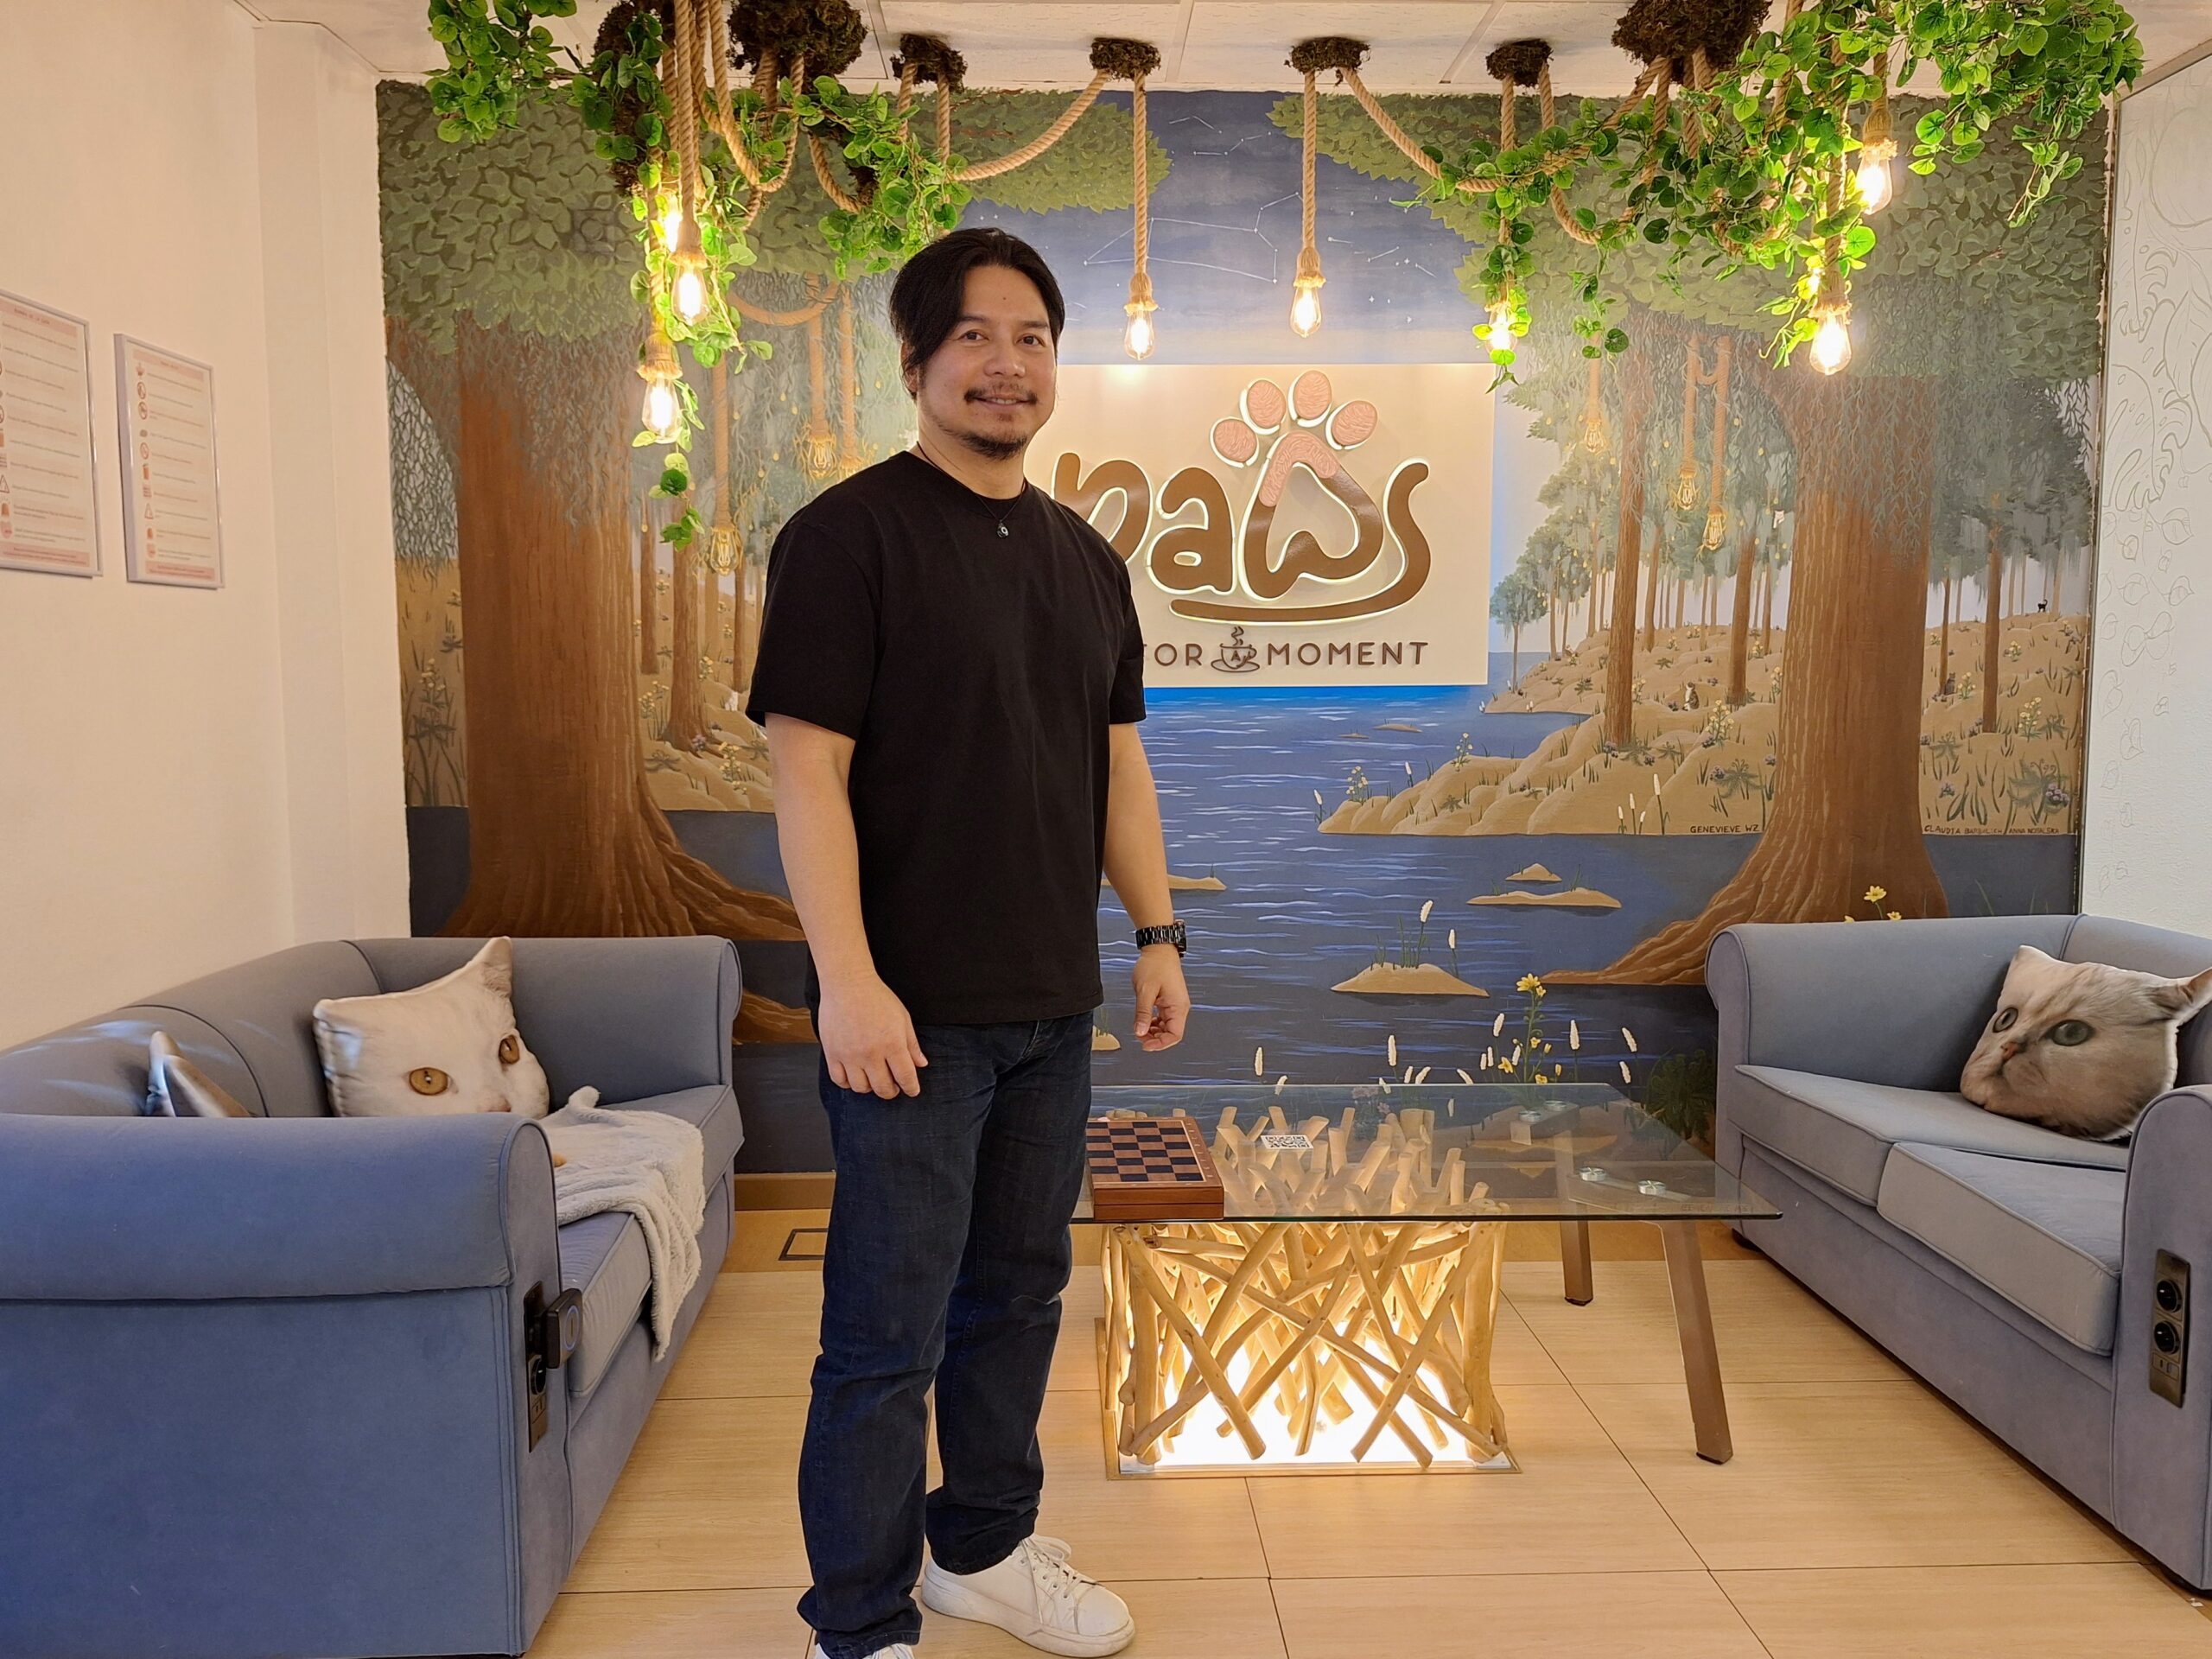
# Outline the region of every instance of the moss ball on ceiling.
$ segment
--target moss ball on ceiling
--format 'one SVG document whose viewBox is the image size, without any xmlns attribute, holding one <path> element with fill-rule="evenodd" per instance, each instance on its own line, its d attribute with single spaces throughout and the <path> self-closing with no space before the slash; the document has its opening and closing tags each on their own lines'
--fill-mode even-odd
<svg viewBox="0 0 2212 1659">
<path fill-rule="evenodd" d="M 1694 55 L 1700 47 L 1715 73 L 1732 65 L 1758 29 L 1766 12 L 1766 0 L 1636 0 L 1612 32 L 1611 43 L 1647 65 L 1666 60 L 1675 80 L 1683 84 L 1692 79 Z"/>
<path fill-rule="evenodd" d="M 1523 39 L 1504 42 L 1488 54 L 1484 66 L 1494 78 L 1522 86 L 1534 86 L 1553 54 L 1549 42 L 1541 39 Z"/>
<path fill-rule="evenodd" d="M 787 68 L 803 56 L 809 76 L 842 73 L 860 55 L 867 33 L 866 24 L 848 0 L 737 0 L 729 15 L 734 60 L 741 67 L 759 63 L 766 54 L 774 53 L 780 67 Z"/>
<path fill-rule="evenodd" d="M 1301 41 L 1294 48 L 1288 60 L 1291 67 L 1303 73 L 1321 73 L 1332 70 L 1358 70 L 1370 49 L 1365 42 L 1348 37 L 1319 37 Z"/>
<path fill-rule="evenodd" d="M 892 63 L 893 73 L 902 74 L 911 67 L 918 81 L 932 84 L 957 92 L 963 89 L 967 66 L 963 56 L 939 36 L 906 33 L 899 38 L 899 54 Z"/>
</svg>

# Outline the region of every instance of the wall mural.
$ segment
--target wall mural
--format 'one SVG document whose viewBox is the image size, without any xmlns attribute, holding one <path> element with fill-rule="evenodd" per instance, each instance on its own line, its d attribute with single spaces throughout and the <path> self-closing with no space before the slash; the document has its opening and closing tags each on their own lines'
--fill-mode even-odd
<svg viewBox="0 0 2212 1659">
<path fill-rule="evenodd" d="M 2063 183 L 2027 227 L 2005 225 L 2025 170 L 2003 147 L 1900 187 L 1853 293 L 1854 362 L 1834 378 L 1764 360 L 1775 286 L 1623 255 L 1629 350 L 1592 366 L 1566 324 L 1572 251 L 1543 232 L 1512 381 L 1494 390 L 1478 323 L 1484 241 L 1472 207 L 1414 206 L 1414 169 L 1344 98 L 1324 102 L 1317 226 L 1328 311 L 1310 340 L 1287 326 L 1299 236 L 1299 99 L 1255 94 L 1154 93 L 1150 253 L 1159 345 L 1141 366 L 1119 353 L 1131 263 L 1128 101 L 1109 95 L 1037 164 L 980 184 L 965 222 L 1001 224 L 1037 244 L 1068 288 L 1067 413 L 1039 441 L 1031 475 L 1088 512 L 1132 563 L 1154 650 L 1147 726 L 1197 1001 L 1189 1041 L 1155 1057 L 1128 1043 L 1128 921 L 1103 892 L 1097 1081 L 1522 1077 L 1614 1082 L 1689 1132 L 1710 1121 L 1713 1016 L 1698 978 L 1706 943 L 1730 921 L 2069 911 L 2075 905 L 2104 183 L 2094 166 Z M 628 448 L 639 391 L 631 212 L 558 106 L 477 146 L 442 144 L 422 91 L 392 84 L 379 94 L 414 919 L 418 931 L 721 931 L 739 941 L 749 992 L 736 1037 L 751 1170 L 826 1167 L 802 985 L 804 949 L 778 861 L 766 740 L 741 714 L 774 530 L 810 493 L 906 442 L 912 423 L 883 315 L 887 276 L 840 280 L 809 227 L 826 205 L 803 168 L 757 224 L 739 308 L 772 357 L 691 377 L 709 432 L 694 451 L 702 541 L 663 544 L 651 452 Z M 957 111 L 959 151 L 988 154 L 1039 130 L 1065 100 L 1022 93 L 976 96 Z M 1384 99 L 1415 138 L 1497 127 L 1497 99 Z M 1155 457 L 1106 431 L 1116 399 L 1168 427 Z M 1286 616 L 1336 600 L 1357 616 Z"/>
</svg>

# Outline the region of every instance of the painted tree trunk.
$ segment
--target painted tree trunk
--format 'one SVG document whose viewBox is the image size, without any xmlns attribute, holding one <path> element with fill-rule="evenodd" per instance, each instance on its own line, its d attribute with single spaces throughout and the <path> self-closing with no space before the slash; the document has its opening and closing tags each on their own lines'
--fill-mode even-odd
<svg viewBox="0 0 2212 1659">
<path fill-rule="evenodd" d="M 1788 647 L 1784 654 L 1775 798 L 1767 826 L 1741 868 L 1694 918 L 1668 927 L 1602 971 L 1546 975 L 1566 982 L 1697 983 L 1707 949 L 1719 930 L 1741 921 L 1838 920 L 1859 907 L 1869 886 L 1884 887 L 1889 906 L 1909 916 L 1944 916 L 1948 907 L 1927 851 L 1920 819 L 1918 747 L 1936 398 L 1928 382 L 1868 377 L 1817 377 L 1787 369 L 1765 375 L 1799 456 L 1799 514 Z M 1864 448 L 1878 443 L 1893 460 L 1885 474 L 1862 467 Z"/>
<path fill-rule="evenodd" d="M 1771 652 L 1775 594 L 1779 567 L 1770 559 L 1765 569 L 1762 607 L 1762 653 Z"/>
<path fill-rule="evenodd" d="M 1642 351 L 1632 347 L 1622 361 L 1621 485 L 1603 709 L 1603 741 L 1615 748 L 1626 747 L 1634 734 L 1635 610 L 1640 563 L 1646 439 L 1645 423 L 1650 396 L 1650 367 Z"/>
<path fill-rule="evenodd" d="M 1510 635 L 1511 647 L 1511 689 L 1517 692 L 1520 689 L 1519 656 L 1520 649 L 1518 642 L 1522 626 L 1517 621 L 1512 625 Z"/>
<path fill-rule="evenodd" d="M 1594 549 L 1586 601 L 1584 641 L 1592 637 L 1598 632 L 1599 598 L 1602 578 L 1601 573 L 1595 568 Z"/>
<path fill-rule="evenodd" d="M 639 673 L 648 676 L 658 676 L 659 669 L 658 611 L 658 537 L 649 509 L 641 509 L 637 532 L 637 594 L 639 604 Z"/>
<path fill-rule="evenodd" d="M 697 752 L 707 741 L 699 668 L 703 646 L 700 620 L 700 549 L 696 534 L 691 539 L 673 544 L 671 623 L 671 650 L 666 741 L 680 752 Z M 679 517 L 690 504 L 689 496 L 672 502 L 671 510 Z"/>
<path fill-rule="evenodd" d="M 2003 576 L 2001 540 L 1993 510 L 1987 536 L 1986 596 L 1982 670 L 1981 729 L 1986 733 L 1997 730 L 2001 634 Z"/>
<path fill-rule="evenodd" d="M 721 588 L 720 577 L 709 562 L 702 559 L 702 602 L 701 622 L 702 653 L 708 660 L 708 674 L 719 677 L 724 631 L 721 618 Z"/>
<path fill-rule="evenodd" d="M 1948 636 L 1951 624 L 1954 576 L 1948 572 L 1943 581 L 1939 644 L 1939 671 L 1936 679 L 1938 692 L 1947 692 L 1949 685 L 1948 662 Z"/>
<path fill-rule="evenodd" d="M 463 613 L 468 622 L 469 888 L 444 929 L 448 935 L 627 936 L 718 933 L 734 938 L 799 938 L 796 912 L 780 897 L 738 890 L 679 848 L 666 818 L 651 802 L 642 766 L 628 658 L 622 550 L 628 533 L 627 340 L 565 342 L 507 328 L 485 329 L 461 320 L 461 435 L 457 490 Z M 736 1033 L 741 1040 L 805 1040 L 812 1034 L 805 1013 L 747 995 Z"/>
<path fill-rule="evenodd" d="M 1650 573 L 1645 584 L 1643 649 L 1649 652 L 1656 648 L 1657 620 L 1665 576 L 1660 563 L 1660 548 L 1653 546 Z"/>
<path fill-rule="evenodd" d="M 1562 644 L 1557 583 L 1555 580 L 1549 587 L 1547 601 L 1547 619 L 1549 640 L 1549 659 L 1557 659 L 1560 655 Z"/>
<path fill-rule="evenodd" d="M 1747 527 L 1740 536 L 1733 590 L 1730 635 L 1730 663 L 1726 701 L 1730 706 L 1740 706 L 1748 701 L 1747 674 L 1749 632 L 1756 575 L 1755 568 L 1756 535 Z"/>
</svg>

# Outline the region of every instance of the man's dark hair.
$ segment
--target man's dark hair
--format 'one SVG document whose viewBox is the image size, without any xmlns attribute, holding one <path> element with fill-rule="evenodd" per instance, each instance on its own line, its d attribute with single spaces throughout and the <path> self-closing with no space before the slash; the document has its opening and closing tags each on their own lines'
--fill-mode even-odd
<svg viewBox="0 0 2212 1659">
<path fill-rule="evenodd" d="M 995 226 L 957 229 L 922 250 L 899 270 L 889 299 L 889 316 L 899 341 L 903 369 L 916 372 L 950 335 L 962 313 L 967 275 L 978 267 L 1004 267 L 1016 271 L 1031 280 L 1043 299 L 1055 346 L 1065 321 L 1065 304 L 1057 281 L 1041 257 L 1031 245 Z"/>
</svg>

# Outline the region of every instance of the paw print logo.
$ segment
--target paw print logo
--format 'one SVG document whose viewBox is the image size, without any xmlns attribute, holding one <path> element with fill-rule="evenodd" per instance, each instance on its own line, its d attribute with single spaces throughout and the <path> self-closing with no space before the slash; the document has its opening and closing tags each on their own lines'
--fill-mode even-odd
<svg viewBox="0 0 2212 1659">
<path fill-rule="evenodd" d="M 1211 430 L 1213 452 L 1228 465 L 1240 468 L 1262 462 L 1257 500 L 1271 508 L 1280 504 L 1294 468 L 1301 463 L 1324 482 L 1337 476 L 1341 467 L 1339 453 L 1357 448 L 1375 433 L 1380 418 L 1374 404 L 1351 399 L 1332 408 L 1333 389 L 1326 375 L 1316 369 L 1299 376 L 1287 396 L 1269 379 L 1252 381 L 1240 399 L 1240 415 L 1218 421 Z"/>
<path fill-rule="evenodd" d="M 1242 587 L 1262 603 L 1257 606 L 1183 599 L 1173 607 L 1180 614 L 1209 620 L 1275 622 L 1342 620 L 1381 614 L 1408 601 L 1425 583 L 1431 566 L 1428 543 L 1410 512 L 1412 489 L 1428 475 L 1426 461 L 1407 461 L 1390 476 L 1381 506 L 1354 474 L 1350 457 L 1378 430 L 1382 419 L 1375 404 L 1362 399 L 1338 400 L 1327 374 L 1310 369 L 1293 381 L 1287 394 L 1271 379 L 1257 378 L 1244 389 L 1237 414 L 1215 423 L 1210 442 L 1215 455 L 1230 468 L 1257 474 L 1242 528 L 1238 564 Z M 1356 543 L 1347 552 L 1332 553 L 1307 529 L 1293 530 L 1276 561 L 1269 550 L 1276 515 L 1286 501 L 1294 473 L 1301 467 L 1351 512 Z M 1281 604 L 1305 576 L 1332 585 L 1351 582 L 1376 565 L 1395 537 L 1404 565 L 1397 579 L 1380 593 L 1304 606 Z"/>
</svg>

